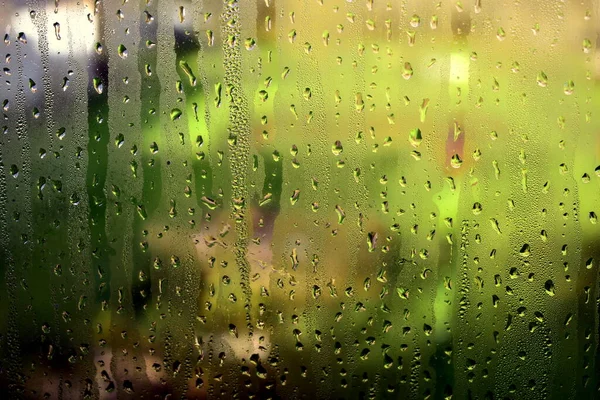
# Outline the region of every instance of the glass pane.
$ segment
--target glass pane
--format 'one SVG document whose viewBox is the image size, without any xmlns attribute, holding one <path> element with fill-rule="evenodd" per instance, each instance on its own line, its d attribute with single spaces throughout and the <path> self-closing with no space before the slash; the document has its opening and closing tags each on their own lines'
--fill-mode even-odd
<svg viewBox="0 0 600 400">
<path fill-rule="evenodd" d="M 3 3 L 0 99 L 3 108 L 0 140 L 1 384 L 9 398 L 224 398 L 589 399 L 599 397 L 600 205 L 600 56 L 600 3 L 596 0 L 464 1 L 386 0 L 16 0 Z"/>
</svg>

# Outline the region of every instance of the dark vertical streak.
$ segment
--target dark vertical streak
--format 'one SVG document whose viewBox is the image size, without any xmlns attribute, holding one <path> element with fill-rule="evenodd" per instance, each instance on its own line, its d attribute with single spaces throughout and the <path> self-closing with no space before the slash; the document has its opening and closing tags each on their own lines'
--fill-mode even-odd
<svg viewBox="0 0 600 400">
<path fill-rule="evenodd" d="M 18 304 L 16 291 L 17 287 L 17 279 L 15 273 L 15 261 L 13 258 L 11 250 L 11 243 L 8 226 L 7 204 L 8 200 L 7 195 L 6 172 L 4 165 L 3 149 L 5 144 L 4 141 L 0 141 L 0 235 L 1 239 L 0 250 L 0 267 L 2 271 L 3 281 L 3 285 L 6 291 L 4 296 L 8 311 L 6 330 L 3 334 L 2 341 L 2 354 L 8 356 L 1 362 L 2 370 L 7 372 L 0 375 L 0 384 L 8 389 L 7 393 L 9 398 L 17 398 L 17 393 L 20 365 L 20 350 L 19 329 L 17 323 Z"/>
<path fill-rule="evenodd" d="M 578 387 L 577 398 L 592 398 L 600 389 L 600 347 L 598 340 L 600 337 L 600 270 L 598 264 L 600 261 L 600 243 L 597 241 L 592 241 L 591 245 L 587 247 L 595 250 L 590 252 L 593 259 L 593 265 L 592 270 L 585 270 L 585 277 L 578 277 L 580 284 L 579 290 L 579 302 L 577 332 L 579 340 L 580 354 L 581 359 L 579 361 L 582 374 Z M 586 296 L 582 286 L 586 285 L 589 292 L 589 298 L 585 302 Z M 587 380 L 587 385 L 583 388 L 583 382 L 584 376 Z M 589 345 L 589 349 L 585 351 L 581 348 Z M 588 261 L 584 259 L 583 262 Z"/>
<path fill-rule="evenodd" d="M 159 106 L 161 87 L 156 69 L 157 65 L 157 23 L 155 15 L 157 11 L 155 3 L 147 6 L 145 1 L 142 1 L 142 12 L 140 24 L 140 37 L 138 66 L 141 78 L 141 89 L 140 94 L 141 104 L 140 121 L 143 140 L 143 146 L 137 150 L 141 152 L 141 167 L 143 176 L 142 197 L 136 202 L 136 207 L 142 208 L 148 219 L 158 207 L 160 201 L 162 189 L 160 157 L 150 153 L 150 145 L 154 142 L 160 145 L 160 110 Z M 134 268 L 133 273 L 132 292 L 133 306 L 138 316 L 151 300 L 150 256 L 142 251 L 140 244 L 144 239 L 142 233 L 144 222 L 139 212 L 134 218 L 133 251 Z M 145 275 L 145 280 L 140 280 L 140 274 Z M 153 47 L 149 43 L 154 43 Z"/>
<path fill-rule="evenodd" d="M 186 110 L 184 114 L 189 119 L 192 115 L 201 125 L 205 124 L 199 119 L 204 119 L 204 112 L 206 104 L 203 85 L 197 71 L 194 71 L 201 48 L 197 37 L 191 33 L 192 29 L 183 31 L 183 27 L 178 28 L 174 27 L 176 64 L 175 67 L 181 80 L 186 100 Z M 203 196 L 211 197 L 213 181 L 213 174 L 208 155 L 204 153 L 204 157 L 195 157 L 192 162 L 195 180 L 195 190 L 198 207 L 204 206 L 201 200 Z M 190 130 L 187 135 L 195 139 L 200 135 L 204 141 L 209 134 L 208 130 L 204 129 L 201 131 L 196 131 Z M 190 78 L 184 71 L 183 65 L 189 66 L 196 78 L 194 83 L 190 83 Z M 189 144 L 197 149 L 196 142 Z"/>
<path fill-rule="evenodd" d="M 211 197 L 213 177 L 209 154 L 211 140 L 207 125 L 208 121 L 205 86 L 201 83 L 206 81 L 200 75 L 198 64 L 201 47 L 197 34 L 194 30 L 194 22 L 191 15 L 173 25 L 175 61 L 174 69 L 177 71 L 185 99 L 183 114 L 184 121 L 183 125 L 187 125 L 187 132 L 182 132 L 183 140 L 189 139 L 190 143 L 181 143 L 197 152 L 192 157 L 191 165 L 193 170 L 194 188 L 194 194 L 198 208 L 202 209 L 202 204 L 201 198 L 204 196 Z M 184 359 L 185 372 L 178 374 L 181 379 L 180 384 L 183 393 L 187 392 L 189 382 L 193 375 L 192 367 L 194 347 L 192 343 L 188 341 L 185 361 Z M 189 310 L 191 322 L 189 333 L 194 334 L 195 311 Z M 201 289 L 197 286 L 192 290 L 193 280 L 185 279 L 186 284 L 189 288 L 191 294 Z M 188 11 L 194 7 L 189 0 L 181 2 Z"/>
<path fill-rule="evenodd" d="M 52 274 L 52 269 L 44 266 L 70 265 L 68 252 L 67 231 L 68 223 L 63 217 L 69 213 L 67 197 L 64 192 L 65 172 L 62 157 L 40 159 L 34 155 L 32 159 L 32 169 L 41 176 L 51 179 L 54 190 L 46 190 L 43 196 L 40 190 L 32 205 L 32 215 L 35 245 L 32 257 L 39 265 L 33 265 L 32 276 L 28 281 L 29 289 L 35 299 L 35 308 L 40 319 L 38 323 L 48 323 L 55 328 L 61 325 L 60 311 L 65 309 L 68 303 L 64 296 L 66 286 L 63 279 Z M 31 95 L 31 102 L 37 105 L 40 111 L 40 117 L 28 123 L 29 130 L 41 132 L 35 141 L 50 152 L 62 153 L 62 146 L 56 145 L 53 137 L 55 124 L 55 106 L 54 95 L 52 91 L 49 46 L 46 27 L 49 20 L 45 9 L 41 8 L 37 13 L 34 23 L 38 38 L 37 55 L 42 69 L 35 74 L 35 81 L 41 74 L 42 84 L 42 91 Z M 51 334 L 42 335 L 40 345 L 41 351 L 46 354 L 51 345 L 55 349 L 56 357 L 48 358 L 40 363 L 44 367 L 56 370 L 62 380 L 62 370 L 68 363 L 68 357 L 75 354 L 72 341 L 56 329 Z M 68 104 L 62 104 L 63 112 L 68 111 Z"/>
<path fill-rule="evenodd" d="M 94 51 L 90 58 L 89 72 L 90 79 L 87 90 L 88 102 L 88 145 L 87 149 L 88 161 L 86 183 L 89 205 L 89 215 L 88 220 L 91 237 L 92 270 L 97 286 L 97 300 L 101 302 L 108 302 L 110 295 L 110 289 L 109 250 L 106 232 L 106 200 L 105 187 L 107 174 L 108 160 L 109 127 L 108 120 L 109 109 L 108 102 L 108 57 L 106 45 L 102 41 L 104 33 L 104 10 L 95 9 L 95 11 L 99 24 L 97 32 L 103 49 L 101 53 Z M 94 86 L 94 79 L 103 86 L 100 94 Z M 99 3 L 97 7 L 102 7 Z"/>
<path fill-rule="evenodd" d="M 6 283 L 10 300 L 8 304 L 8 324 L 6 334 L 7 353 L 9 360 L 7 371 L 8 391 L 9 398 L 17 398 L 21 396 L 27 379 L 21 372 L 25 362 L 22 349 L 27 348 L 34 339 L 29 330 L 23 328 L 31 322 L 19 311 L 19 306 L 30 301 L 29 294 L 19 290 L 19 281 L 23 282 L 30 268 L 31 260 L 31 231 L 29 214 L 31 213 L 31 177 L 30 154 L 31 148 L 26 128 L 27 124 L 25 113 L 26 101 L 24 91 L 24 61 L 25 45 L 17 42 L 12 48 L 16 51 L 17 70 L 15 102 L 17 107 L 13 112 L 3 115 L 7 123 L 6 130 L 7 138 L 3 138 L 2 144 L 8 144 L 9 139 L 16 142 L 4 150 L 13 149 L 19 155 L 1 152 L 3 167 L 9 157 L 14 157 L 13 162 L 21 168 L 17 182 L 6 183 L 11 187 L 6 196 L 11 210 L 23 216 L 18 218 L 11 214 L 10 227 L 4 232 L 8 237 L 8 241 L 4 242 L 7 247 L 3 257 Z M 7 214 L 6 219 L 8 226 L 9 222 Z"/>
<path fill-rule="evenodd" d="M 267 243 L 271 243 L 276 219 L 279 216 L 281 207 L 281 198 L 283 182 L 283 161 L 284 157 L 280 155 L 279 159 L 275 161 L 267 146 L 264 146 L 261 151 L 265 170 L 265 176 L 262 193 L 263 198 L 257 200 L 260 202 L 266 195 L 271 194 L 270 202 L 260 207 L 260 214 L 263 223 L 261 227 L 258 218 L 253 220 L 253 231 L 260 235 Z M 263 54 L 271 50 L 271 46 L 276 46 L 276 27 L 277 17 L 275 12 L 276 6 L 276 1 L 271 0 L 268 7 L 266 3 L 262 1 L 257 2 L 257 25 L 262 26 L 266 26 L 265 18 L 270 17 L 271 27 L 269 31 L 263 28 L 257 29 L 257 34 L 258 42 L 265 46 Z M 275 103 L 276 95 L 271 101 Z M 274 115 L 269 115 L 269 118 L 274 118 Z"/>
</svg>

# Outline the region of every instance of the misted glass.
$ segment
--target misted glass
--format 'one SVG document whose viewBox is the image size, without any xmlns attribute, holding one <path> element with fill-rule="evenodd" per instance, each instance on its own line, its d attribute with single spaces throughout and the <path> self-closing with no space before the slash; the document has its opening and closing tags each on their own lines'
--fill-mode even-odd
<svg viewBox="0 0 600 400">
<path fill-rule="evenodd" d="M 49 399 L 185 398 L 600 399 L 600 224 L 600 1 L 548 0 L 8 0 L 0 11 L 4 40 L 0 43 L 2 120 L 0 138 L 0 355 L 0 385 L 6 398 Z"/>
</svg>

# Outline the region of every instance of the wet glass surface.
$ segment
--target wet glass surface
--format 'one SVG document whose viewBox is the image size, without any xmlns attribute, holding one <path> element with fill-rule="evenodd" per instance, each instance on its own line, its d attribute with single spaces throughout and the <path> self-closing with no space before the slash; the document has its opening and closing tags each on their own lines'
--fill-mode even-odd
<svg viewBox="0 0 600 400">
<path fill-rule="evenodd" d="M 3 106 L 0 140 L 0 354 L 0 384 L 9 398 L 197 398 L 590 399 L 599 397 L 600 135 L 599 2 L 455 0 L 189 0 L 13 1 L 2 2 L 3 41 L 0 45 L 0 100 Z"/>
</svg>

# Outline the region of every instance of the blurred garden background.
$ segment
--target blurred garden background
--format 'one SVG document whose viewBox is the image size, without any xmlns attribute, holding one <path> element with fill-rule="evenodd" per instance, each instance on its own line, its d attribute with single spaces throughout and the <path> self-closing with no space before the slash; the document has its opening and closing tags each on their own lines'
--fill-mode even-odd
<svg viewBox="0 0 600 400">
<path fill-rule="evenodd" d="M 600 277 L 600 122 L 599 1 L 521 0 L 181 0 L 29 1 L 4 1 L 0 19 L 4 32 L 0 94 L 3 108 L 0 142 L 0 300 L 0 384 L 9 398 L 199 398 L 600 399 Z"/>
</svg>

